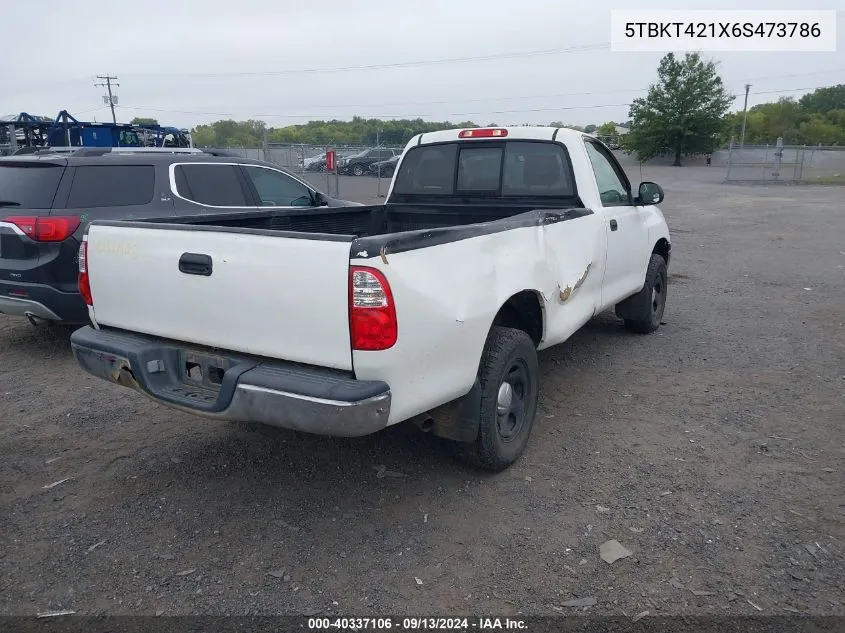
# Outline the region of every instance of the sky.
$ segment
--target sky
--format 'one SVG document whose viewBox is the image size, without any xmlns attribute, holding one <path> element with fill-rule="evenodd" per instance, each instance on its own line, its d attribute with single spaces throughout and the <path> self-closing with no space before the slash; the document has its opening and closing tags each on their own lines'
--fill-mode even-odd
<svg viewBox="0 0 845 633">
<path fill-rule="evenodd" d="M 733 109 L 742 109 L 745 83 L 751 83 L 749 105 L 803 94 L 821 86 L 845 83 L 845 0 L 752 0 L 728 2 L 596 0 L 587 3 L 562 0 L 318 0 L 306 3 L 281 0 L 31 0 L 4 3 L 4 24 L 32 25 L 32 14 L 40 15 L 37 35 L 29 28 L 4 28 L 2 39 L 6 53 L 0 72 L 0 116 L 23 112 L 53 116 L 64 108 L 81 120 L 110 121 L 110 111 L 103 103 L 104 88 L 94 86 L 96 75 L 117 75 L 118 122 L 141 116 L 157 118 L 159 123 L 187 127 L 222 119 L 263 119 L 273 128 L 318 119 L 348 119 L 352 117 L 413 118 L 505 124 L 562 122 L 577 125 L 628 120 L 628 103 L 646 93 L 663 52 L 622 53 L 610 51 L 610 10 L 615 9 L 837 9 L 837 51 L 820 53 L 704 53 L 716 62 L 728 90 L 737 96 Z M 21 51 L 15 63 L 9 52 Z"/>
</svg>

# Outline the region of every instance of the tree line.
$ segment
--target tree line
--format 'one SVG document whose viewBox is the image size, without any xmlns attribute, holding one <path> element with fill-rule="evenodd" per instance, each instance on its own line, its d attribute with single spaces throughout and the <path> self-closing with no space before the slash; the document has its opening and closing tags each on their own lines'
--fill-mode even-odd
<svg viewBox="0 0 845 633">
<path fill-rule="evenodd" d="M 749 109 L 747 116 L 745 140 L 745 144 L 773 144 L 779 136 L 785 144 L 824 145 L 828 146 L 845 145 L 845 84 L 818 89 L 796 100 L 792 98 L 782 98 L 774 102 L 756 105 Z M 742 124 L 742 112 L 727 114 L 721 139 L 723 144 L 728 144 L 732 135 L 739 143 Z"/>
<path fill-rule="evenodd" d="M 388 146 L 402 146 L 417 134 L 452 128 L 466 128 L 479 127 L 478 123 L 470 121 L 426 121 L 419 119 L 382 120 L 355 117 L 350 121 L 339 120 L 321 121 L 311 121 L 305 124 L 274 128 L 259 120 L 236 121 L 232 120 L 223 120 L 196 126 L 191 130 L 195 145 L 201 147 L 260 147 L 265 139 L 269 143 L 350 146 L 373 146 L 377 144 Z M 567 127 L 598 135 L 613 136 L 616 132 L 616 123 L 608 122 L 598 125 L 576 126 L 553 120 L 549 125 L 555 127 Z M 490 122 L 485 125 L 494 128 L 498 123 Z"/>
</svg>

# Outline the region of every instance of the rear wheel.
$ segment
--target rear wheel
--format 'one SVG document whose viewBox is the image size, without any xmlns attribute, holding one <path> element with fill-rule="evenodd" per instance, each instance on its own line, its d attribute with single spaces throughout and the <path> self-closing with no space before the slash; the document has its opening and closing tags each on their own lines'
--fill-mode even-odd
<svg viewBox="0 0 845 633">
<path fill-rule="evenodd" d="M 355 165 L 352 170 L 353 175 L 358 176 L 362 176 L 364 172 L 363 167 L 360 165 Z"/>
<path fill-rule="evenodd" d="M 535 418 L 539 388 L 539 374 L 537 354 L 533 341 L 525 332 L 511 328 L 493 327 L 488 336 L 482 356 L 478 376 L 481 388 L 481 404 L 479 412 L 479 433 L 475 442 L 465 446 L 461 454 L 463 459 L 476 467 L 495 472 L 504 470 L 516 461 L 526 447 Z"/>
</svg>

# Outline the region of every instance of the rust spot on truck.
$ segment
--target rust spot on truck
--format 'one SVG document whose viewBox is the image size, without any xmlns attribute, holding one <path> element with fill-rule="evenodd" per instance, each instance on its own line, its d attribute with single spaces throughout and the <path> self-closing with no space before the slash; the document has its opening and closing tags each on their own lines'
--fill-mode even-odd
<svg viewBox="0 0 845 633">
<path fill-rule="evenodd" d="M 562 303 L 567 301 L 572 295 L 576 291 L 583 285 L 591 269 L 592 263 L 589 263 L 580 278 L 575 282 L 573 286 L 567 286 L 560 290 L 559 297 Z"/>
<path fill-rule="evenodd" d="M 388 262 L 386 255 L 386 245 L 383 245 L 380 251 L 380 255 L 382 262 L 387 266 Z"/>
</svg>

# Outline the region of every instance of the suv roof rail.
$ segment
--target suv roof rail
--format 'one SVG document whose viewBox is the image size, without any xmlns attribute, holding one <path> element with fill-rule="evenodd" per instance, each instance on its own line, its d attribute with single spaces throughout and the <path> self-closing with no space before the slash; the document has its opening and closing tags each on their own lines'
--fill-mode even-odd
<svg viewBox="0 0 845 633">
<path fill-rule="evenodd" d="M 146 153 L 155 154 L 169 154 L 173 153 L 202 154 L 200 150 L 193 148 L 171 148 L 149 147 L 84 147 L 43 148 L 43 153 L 69 152 L 78 157 L 94 157 L 103 156 L 109 154 L 142 154 Z"/>
<path fill-rule="evenodd" d="M 118 153 L 122 154 L 127 153 L 160 153 L 164 154 L 173 153 L 200 154 L 203 152 L 196 148 L 158 147 L 113 147 L 109 148 L 95 148 L 105 150 L 105 153 Z"/>
<path fill-rule="evenodd" d="M 233 151 L 227 150 L 217 149 L 203 148 L 201 151 L 212 156 L 219 157 L 228 157 L 243 158 L 245 157 Z"/>
<path fill-rule="evenodd" d="M 57 148 L 34 146 L 26 146 L 17 149 L 13 155 L 17 156 L 22 155 L 36 154 L 37 155 L 63 153 L 72 153 L 79 149 L 78 147 L 55 147 Z"/>
</svg>

